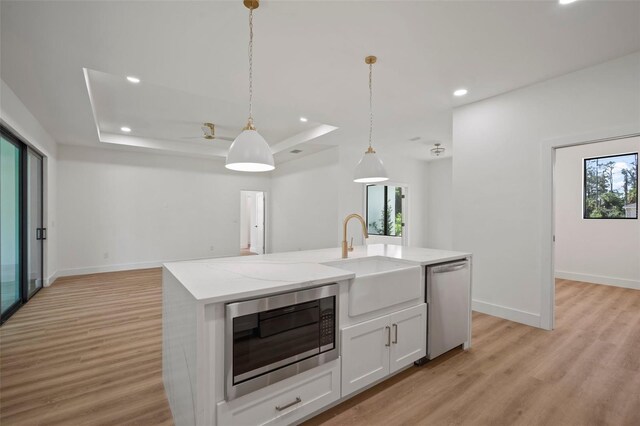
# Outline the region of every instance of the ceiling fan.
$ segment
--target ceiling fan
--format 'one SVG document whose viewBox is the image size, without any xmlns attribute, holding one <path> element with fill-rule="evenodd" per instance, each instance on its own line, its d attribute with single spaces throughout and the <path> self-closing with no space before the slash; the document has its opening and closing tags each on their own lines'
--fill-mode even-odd
<svg viewBox="0 0 640 426">
<path fill-rule="evenodd" d="M 235 139 L 230 137 L 220 136 L 215 135 L 215 123 L 206 122 L 202 124 L 201 128 L 203 135 L 199 137 L 192 137 L 187 139 L 199 139 L 201 138 L 209 140 L 221 140 L 232 141 Z"/>
</svg>

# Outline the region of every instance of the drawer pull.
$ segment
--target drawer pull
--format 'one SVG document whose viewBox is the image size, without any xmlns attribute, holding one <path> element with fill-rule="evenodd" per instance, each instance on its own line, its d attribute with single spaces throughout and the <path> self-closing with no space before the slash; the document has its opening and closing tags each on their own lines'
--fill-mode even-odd
<svg viewBox="0 0 640 426">
<path fill-rule="evenodd" d="M 301 398 L 299 397 L 295 397 L 297 398 L 293 401 L 285 405 L 281 406 L 277 406 L 274 408 L 278 411 L 282 411 L 288 408 L 301 402 L 302 402 Z"/>
</svg>

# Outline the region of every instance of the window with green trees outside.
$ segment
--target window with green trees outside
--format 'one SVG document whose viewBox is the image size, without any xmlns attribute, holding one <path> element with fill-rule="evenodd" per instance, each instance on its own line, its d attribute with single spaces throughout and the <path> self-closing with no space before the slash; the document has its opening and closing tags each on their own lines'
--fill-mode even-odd
<svg viewBox="0 0 640 426">
<path fill-rule="evenodd" d="M 638 153 L 631 153 L 584 159 L 584 194 L 583 219 L 638 219 Z"/>
<path fill-rule="evenodd" d="M 366 210 L 367 216 L 366 220 L 368 231 L 370 235 L 401 237 L 404 225 L 403 221 L 402 200 L 404 197 L 402 187 L 378 185 L 368 185 L 366 193 L 366 202 L 367 206 Z"/>
</svg>

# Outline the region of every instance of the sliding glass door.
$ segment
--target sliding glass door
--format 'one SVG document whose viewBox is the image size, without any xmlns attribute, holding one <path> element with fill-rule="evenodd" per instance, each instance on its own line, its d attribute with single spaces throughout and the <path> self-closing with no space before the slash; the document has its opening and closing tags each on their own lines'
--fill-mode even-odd
<svg viewBox="0 0 640 426">
<path fill-rule="evenodd" d="M 43 227 L 43 213 L 42 206 L 43 202 L 42 179 L 42 157 L 30 149 L 27 149 L 27 182 L 26 189 L 27 211 L 28 213 L 26 226 L 27 258 L 27 295 L 29 298 L 43 286 L 43 240 L 45 237 L 45 230 Z"/>
<path fill-rule="evenodd" d="M 0 261 L 0 295 L 1 317 L 5 318 L 15 311 L 21 304 L 21 222 L 20 218 L 21 208 L 21 151 L 20 146 L 13 143 L 2 135 L 0 142 Z"/>
<path fill-rule="evenodd" d="M 9 131 L 0 126 L 0 211 L 0 322 L 4 322 L 11 315 L 43 286 L 43 241 L 46 237 L 46 230 L 43 225 L 43 157 L 29 147 Z"/>
</svg>

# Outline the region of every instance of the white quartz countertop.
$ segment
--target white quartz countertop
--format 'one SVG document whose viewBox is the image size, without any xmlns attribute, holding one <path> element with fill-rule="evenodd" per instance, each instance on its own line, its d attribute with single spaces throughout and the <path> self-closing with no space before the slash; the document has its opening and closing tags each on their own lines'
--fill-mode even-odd
<svg viewBox="0 0 640 426">
<path fill-rule="evenodd" d="M 355 276 L 352 272 L 321 264 L 330 261 L 341 260 L 341 248 L 336 248 L 270 254 L 253 256 L 229 257 L 165 263 L 164 267 L 192 294 L 195 299 L 203 303 L 215 303 L 226 302 L 321 285 L 338 281 L 351 279 Z M 429 265 L 451 261 L 472 256 L 468 253 L 405 246 L 381 244 L 374 244 L 365 246 L 357 246 L 349 254 L 349 258 L 358 258 L 380 256 L 412 262 L 418 265 Z"/>
</svg>

